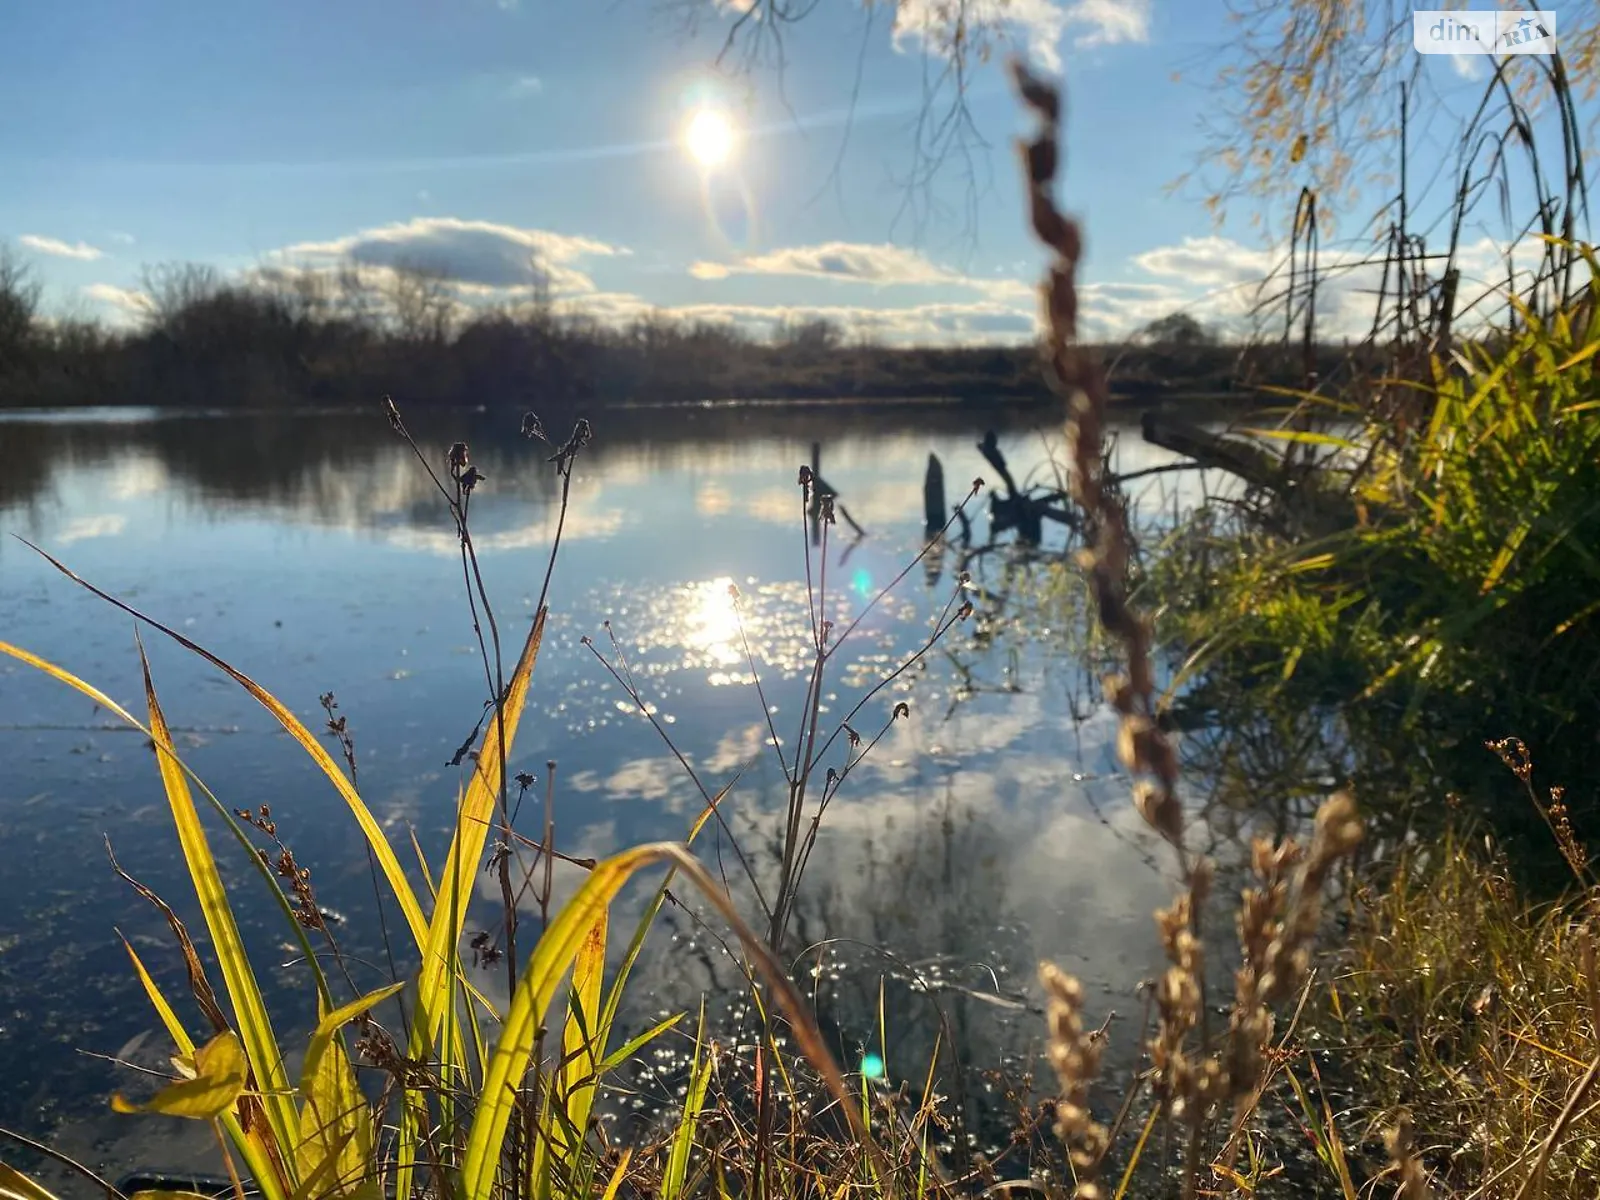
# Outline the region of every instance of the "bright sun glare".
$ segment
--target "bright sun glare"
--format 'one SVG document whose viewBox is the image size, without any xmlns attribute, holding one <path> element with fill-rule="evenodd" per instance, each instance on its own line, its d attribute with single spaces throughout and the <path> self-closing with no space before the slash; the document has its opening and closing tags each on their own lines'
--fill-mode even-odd
<svg viewBox="0 0 1600 1200">
<path fill-rule="evenodd" d="M 709 168 L 721 165 L 731 156 L 736 138 L 734 126 L 726 114 L 710 108 L 702 108 L 690 119 L 685 132 L 685 144 L 692 157 L 702 166 Z"/>
</svg>

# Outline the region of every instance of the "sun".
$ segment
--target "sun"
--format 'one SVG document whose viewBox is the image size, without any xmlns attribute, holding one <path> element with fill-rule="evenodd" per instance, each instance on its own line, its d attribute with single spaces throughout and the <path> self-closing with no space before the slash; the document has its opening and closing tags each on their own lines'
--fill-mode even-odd
<svg viewBox="0 0 1600 1200">
<path fill-rule="evenodd" d="M 726 162 L 732 154 L 737 138 L 735 127 L 727 115 L 717 109 L 703 108 L 694 114 L 685 128 L 684 139 L 685 145 L 691 156 L 703 167 L 714 168 Z"/>
</svg>

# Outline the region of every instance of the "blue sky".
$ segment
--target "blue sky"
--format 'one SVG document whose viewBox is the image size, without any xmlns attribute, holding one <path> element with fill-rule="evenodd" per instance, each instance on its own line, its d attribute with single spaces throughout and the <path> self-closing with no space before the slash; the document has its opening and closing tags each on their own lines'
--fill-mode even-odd
<svg viewBox="0 0 1600 1200">
<path fill-rule="evenodd" d="M 784 31 L 784 69 L 714 70 L 735 0 L 344 0 L 215 5 L 191 0 L 55 0 L 0 6 L 0 43 L 8 47 L 0 92 L 0 234 L 34 263 L 54 308 L 121 322 L 136 319 L 142 265 L 194 260 L 239 273 L 270 266 L 322 271 L 351 258 L 372 272 L 416 262 L 452 276 L 468 303 L 526 300 L 534 262 L 563 305 L 622 320 L 652 308 L 737 322 L 759 333 L 777 316 L 823 313 L 888 341 L 1019 340 L 1031 330 L 1039 259 L 1025 233 L 1010 140 L 1023 126 L 1001 72 L 992 66 L 974 78 L 969 103 L 981 146 L 972 159 L 974 185 L 953 162 L 929 186 L 906 186 L 925 81 L 942 60 L 914 38 L 892 36 L 892 5 L 867 13 L 856 0 L 821 0 L 811 18 Z M 1209 294 L 1259 275 L 1275 257 L 1269 240 L 1239 207 L 1218 230 L 1193 194 L 1167 188 L 1202 152 L 1207 79 L 1226 58 L 1230 29 L 1224 0 L 1011 0 L 1014 43 L 1065 66 L 1071 84 L 1068 203 L 1087 220 L 1091 314 L 1103 332 L 1121 331 L 1186 303 L 1208 316 L 1230 311 Z M 731 161 L 708 175 L 684 150 L 681 130 L 697 106 L 726 110 L 743 133 Z M 1428 60 L 1444 88 L 1467 88 L 1458 63 Z"/>
</svg>

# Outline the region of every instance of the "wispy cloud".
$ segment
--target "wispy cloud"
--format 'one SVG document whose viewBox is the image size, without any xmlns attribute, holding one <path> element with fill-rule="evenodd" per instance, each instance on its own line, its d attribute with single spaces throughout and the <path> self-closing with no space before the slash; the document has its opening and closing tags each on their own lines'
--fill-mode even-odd
<svg viewBox="0 0 1600 1200">
<path fill-rule="evenodd" d="M 511 99 L 523 99 L 541 94 L 544 89 L 543 81 L 537 75 L 527 74 L 519 77 L 510 83 L 506 90 L 507 97 Z"/>
<path fill-rule="evenodd" d="M 92 261 L 103 257 L 104 252 L 98 248 L 81 241 L 74 243 L 69 243 L 59 239 L 35 234 L 26 234 L 19 237 L 20 244 L 39 253 L 54 256 L 86 261 Z"/>
<path fill-rule="evenodd" d="M 1144 43 L 1149 41 L 1151 6 L 1150 0 L 1076 0 L 1065 10 L 1068 26 L 1082 29 L 1074 42 L 1082 48 L 1123 43 Z"/>
<path fill-rule="evenodd" d="M 150 310 L 151 298 L 142 291 L 103 282 L 96 282 L 83 287 L 82 293 L 86 298 L 107 308 L 115 321 L 120 324 L 126 324 L 147 314 Z"/>
<path fill-rule="evenodd" d="M 923 285 L 960 282 L 963 276 L 932 262 L 917 250 L 886 244 L 851 243 L 835 241 L 816 245 L 789 247 L 724 263 L 698 261 L 690 267 L 691 274 L 702 279 L 721 279 L 733 274 L 789 276 L 799 276 L 878 285 Z"/>
</svg>

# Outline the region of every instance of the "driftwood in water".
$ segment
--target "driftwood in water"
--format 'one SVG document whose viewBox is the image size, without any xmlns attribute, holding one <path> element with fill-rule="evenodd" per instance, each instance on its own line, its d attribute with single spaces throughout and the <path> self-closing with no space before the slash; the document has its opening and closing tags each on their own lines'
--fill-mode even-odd
<svg viewBox="0 0 1600 1200">
<path fill-rule="evenodd" d="M 1080 520 L 1075 512 L 1063 506 L 1064 495 L 1059 490 L 1036 496 L 1020 490 L 999 447 L 996 434 L 991 429 L 977 446 L 980 453 L 1001 478 L 1005 492 L 991 491 L 990 502 L 991 536 L 1014 529 L 1020 542 L 1037 545 L 1042 539 L 1043 521 L 1048 520 L 1076 529 Z"/>
<path fill-rule="evenodd" d="M 844 520 L 854 532 L 857 540 L 864 538 L 867 533 L 853 518 L 833 488 L 820 476 L 820 464 L 821 450 L 820 443 L 812 442 L 811 447 L 811 464 L 812 484 L 809 514 L 812 524 L 813 543 L 820 539 L 820 525 L 818 521 L 821 509 L 820 499 L 824 494 L 833 497 L 833 508 L 836 515 Z"/>
</svg>

